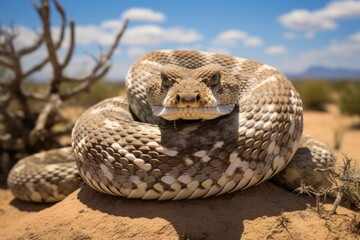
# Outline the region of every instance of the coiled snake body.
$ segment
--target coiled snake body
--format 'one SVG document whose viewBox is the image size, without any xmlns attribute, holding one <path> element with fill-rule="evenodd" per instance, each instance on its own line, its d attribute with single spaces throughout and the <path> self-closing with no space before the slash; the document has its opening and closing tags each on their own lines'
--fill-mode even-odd
<svg viewBox="0 0 360 240">
<path fill-rule="evenodd" d="M 74 162 L 63 163 L 62 169 L 58 164 L 46 165 L 47 173 L 36 173 L 40 167 L 29 166 L 29 160 L 20 161 L 11 172 L 8 182 L 15 195 L 20 199 L 36 201 L 55 201 L 62 198 L 71 190 L 66 187 L 69 181 L 74 183 L 78 188 L 80 174 L 87 184 L 96 190 L 104 193 L 131 198 L 154 199 L 184 199 L 213 196 L 246 188 L 266 180 L 278 173 L 294 158 L 299 158 L 300 163 L 306 154 L 315 165 L 327 164 L 333 161 L 333 156 L 324 146 L 311 139 L 301 139 L 303 126 L 302 105 L 299 95 L 287 78 L 273 67 L 245 59 L 223 55 L 196 51 L 164 50 L 146 54 L 133 64 L 126 77 L 127 99 L 118 97 L 106 100 L 92 107 L 82 114 L 76 123 L 72 135 L 72 145 L 79 173 L 77 173 Z M 301 174 L 302 166 L 295 174 L 293 170 L 286 171 L 277 177 L 279 181 L 297 185 L 310 171 Z M 63 183 L 63 188 L 58 187 L 59 178 Z M 315 181 L 317 177 L 311 174 L 311 181 Z M 64 155 L 72 155 L 65 148 Z M 68 182 L 60 174 L 66 175 Z"/>
</svg>

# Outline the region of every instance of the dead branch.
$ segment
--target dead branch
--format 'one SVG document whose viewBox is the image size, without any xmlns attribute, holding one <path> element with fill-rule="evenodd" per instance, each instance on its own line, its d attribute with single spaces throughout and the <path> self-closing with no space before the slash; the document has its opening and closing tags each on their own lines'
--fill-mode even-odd
<svg viewBox="0 0 360 240">
<path fill-rule="evenodd" d="M 40 138 L 44 138 L 44 136 L 47 133 L 46 128 L 49 117 L 59 110 L 60 106 L 61 106 L 62 102 L 58 94 L 52 94 L 49 99 L 47 103 L 43 109 L 40 113 L 36 121 L 35 127 L 34 127 L 30 133 L 29 137 L 29 141 L 30 145 L 35 145 Z"/>
<path fill-rule="evenodd" d="M 70 45 L 65 58 L 64 61 L 61 66 L 62 66 L 62 70 L 66 68 L 70 62 L 73 55 L 74 48 L 75 44 L 75 25 L 74 21 L 70 21 Z"/>
<path fill-rule="evenodd" d="M 53 77 L 50 81 L 50 89 L 49 93 L 57 95 L 60 102 L 61 101 L 66 100 L 80 93 L 89 89 L 92 84 L 104 77 L 110 68 L 109 60 L 110 60 L 120 40 L 124 33 L 128 23 L 126 20 L 124 25 L 115 38 L 113 43 L 105 55 L 101 53 L 97 62 L 97 63 L 86 77 L 79 79 L 80 78 L 69 77 L 65 75 L 64 70 L 68 65 L 72 57 L 75 43 L 75 25 L 74 21 L 70 21 L 70 44 L 63 62 L 61 64 L 58 58 L 56 50 L 61 44 L 65 27 L 66 17 L 65 13 L 59 3 L 55 0 L 54 1 L 58 12 L 61 16 L 62 21 L 60 38 L 57 45 L 54 43 L 52 38 L 50 25 L 50 9 L 47 0 L 42 0 L 42 7 L 37 7 L 38 12 L 43 24 L 44 39 L 53 71 Z M 77 86 L 75 86 L 71 91 L 62 93 L 60 90 L 60 84 L 63 82 L 75 82 L 82 82 Z M 32 143 L 36 142 L 36 136 L 40 136 L 37 132 L 44 132 L 44 130 L 40 128 L 45 126 L 44 124 L 40 124 L 31 131 L 31 141 Z M 43 111 L 39 115 L 45 118 L 50 117 L 50 112 L 48 108 L 43 108 Z M 50 104 L 49 107 L 54 107 L 58 105 Z M 46 120 L 42 120 L 42 122 L 46 122 Z"/>
<path fill-rule="evenodd" d="M 26 47 L 18 51 L 18 55 L 21 56 L 22 56 L 33 53 L 35 51 L 41 46 L 43 41 L 43 37 L 42 35 L 38 35 L 38 37 L 34 44 L 32 46 Z"/>
<path fill-rule="evenodd" d="M 25 79 L 29 77 L 34 73 L 39 71 L 49 62 L 49 58 L 46 57 L 46 58 L 39 63 L 35 65 L 26 72 L 24 73 L 24 77 Z"/>
<path fill-rule="evenodd" d="M 21 156 L 47 148 L 57 147 L 62 144 L 54 138 L 69 132 L 69 126 L 63 131 L 52 127 L 59 123 L 60 115 L 59 111 L 64 101 L 88 89 L 107 74 L 111 66 L 110 61 L 126 29 L 128 21 L 126 21 L 115 37 L 114 41 L 105 54 L 101 51 L 93 67 L 85 77 L 77 77 L 65 75 L 65 70 L 69 65 L 73 56 L 76 42 L 76 26 L 73 20 L 67 21 L 66 12 L 58 0 L 39 0 L 39 4 L 32 0 L 32 4 L 42 22 L 42 29 L 36 33 L 36 39 L 30 46 L 22 47 L 15 46 L 15 41 L 19 34 L 14 26 L 4 27 L 0 25 L 0 67 L 4 67 L 10 73 L 8 79 L 0 81 L 0 125 L 11 131 L 16 131 L 16 134 L 8 134 L 0 139 L 0 152 L 12 151 L 16 150 Z M 41 71 L 48 63 L 53 71 L 46 84 L 46 92 L 39 92 L 27 88 L 24 82 L 35 73 Z M 24 70 L 21 59 L 38 51 L 41 47 L 45 47 L 47 55 L 28 69 Z M 51 12 L 50 3 L 55 5 L 54 11 L 60 18 L 59 36 L 53 37 L 51 22 Z M 69 91 L 64 91 L 62 85 L 69 82 L 73 83 L 74 87 Z M 60 60 L 58 53 L 59 48 L 66 51 L 64 59 Z M 69 44 L 65 50 L 63 46 L 66 33 L 69 35 Z M 34 99 L 38 107 L 33 106 Z M 16 139 L 17 144 L 13 143 Z"/>
</svg>

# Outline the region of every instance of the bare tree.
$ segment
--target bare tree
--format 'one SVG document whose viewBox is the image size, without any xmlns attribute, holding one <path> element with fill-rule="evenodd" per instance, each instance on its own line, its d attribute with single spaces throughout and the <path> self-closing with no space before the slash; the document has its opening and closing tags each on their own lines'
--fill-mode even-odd
<svg viewBox="0 0 360 240">
<path fill-rule="evenodd" d="M 110 60 L 127 26 L 127 19 L 123 26 L 117 34 L 112 44 L 106 52 L 100 51 L 99 57 L 94 58 L 95 64 L 86 76 L 79 78 L 68 76 L 65 71 L 73 56 L 75 44 L 75 22 L 67 19 L 64 9 L 57 0 L 52 1 L 61 19 L 61 23 L 59 36 L 55 40 L 51 28 L 49 0 L 41 0 L 40 6 L 33 2 L 33 6 L 36 10 L 42 23 L 42 33 L 36 33 L 38 39 L 30 46 L 16 49 L 15 40 L 19 35 L 15 27 L 11 25 L 6 27 L 0 26 L 0 73 L 0 118 L 0 173 L 6 173 L 14 163 L 10 159 L 16 159 L 41 150 L 62 146 L 58 140 L 61 135 L 70 133 L 70 129 L 59 131 L 54 130 L 53 126 L 59 123 L 59 110 L 63 102 L 89 89 L 91 85 L 104 77 L 110 68 Z M 46 84 L 46 91 L 30 91 L 24 87 L 25 80 L 35 73 L 43 69 L 48 63 L 51 67 L 52 73 Z M 23 58 L 34 53 L 42 46 L 46 47 L 47 53 L 45 57 L 28 70 L 24 70 L 22 63 Z M 60 60 L 58 50 L 63 47 L 65 36 L 69 25 L 69 37 L 70 41 L 64 58 Z M 74 87 L 70 90 L 65 91 L 61 86 L 70 82 Z M 33 102 L 42 107 L 35 108 Z"/>
</svg>

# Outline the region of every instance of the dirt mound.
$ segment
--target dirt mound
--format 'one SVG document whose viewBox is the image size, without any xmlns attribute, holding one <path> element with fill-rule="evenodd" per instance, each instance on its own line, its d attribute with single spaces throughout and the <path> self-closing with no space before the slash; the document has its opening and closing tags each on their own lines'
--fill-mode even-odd
<svg viewBox="0 0 360 240">
<path fill-rule="evenodd" d="M 282 239 L 327 239 L 335 237 L 342 239 L 358 239 L 359 235 L 356 223 L 360 225 L 360 218 L 355 219 L 356 213 L 344 208 L 339 208 L 338 214 L 328 219 L 322 218 L 306 205 L 315 202 L 315 199 L 290 193 L 276 186 L 268 181 L 258 186 L 242 191 L 214 198 L 179 201 L 151 201 L 133 200 L 110 196 L 96 192 L 86 186 L 74 192 L 63 201 L 41 210 L 43 205 L 39 205 L 12 200 L 7 192 L 10 205 L 3 203 L 4 207 L 0 205 L 2 212 L 0 216 L 0 235 L 6 239 L 148 239 Z"/>
<path fill-rule="evenodd" d="M 337 214 L 328 218 L 319 216 L 313 209 L 307 206 L 315 204 L 315 199 L 290 193 L 268 182 L 266 182 L 249 189 L 226 195 L 212 198 L 172 202 L 164 202 L 133 200 L 109 196 L 96 192 L 84 186 L 61 202 L 53 205 L 26 203 L 14 200 L 9 190 L 0 188 L 0 239 L 10 239 L 147 239 L 285 239 L 360 239 L 360 214 L 344 208 L 338 207 Z M 330 146 L 334 146 L 334 134 L 338 130 L 344 128 L 344 137 L 342 141 L 341 148 L 336 154 L 340 163 L 344 152 L 359 163 L 360 155 L 359 141 L 360 137 L 360 129 L 349 128 L 355 119 L 341 116 L 337 108 L 332 107 L 326 112 L 305 112 L 305 132 L 312 135 Z"/>
</svg>

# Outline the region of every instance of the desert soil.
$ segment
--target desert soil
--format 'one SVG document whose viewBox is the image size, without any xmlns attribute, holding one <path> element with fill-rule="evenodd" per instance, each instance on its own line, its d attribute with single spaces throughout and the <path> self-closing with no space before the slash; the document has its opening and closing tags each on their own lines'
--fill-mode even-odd
<svg viewBox="0 0 360 240">
<path fill-rule="evenodd" d="M 305 196 L 299 196 L 284 190 L 270 182 L 266 182 L 252 188 L 218 197 L 186 201 L 166 202 L 132 200 L 109 196 L 96 192 L 84 185 L 61 202 L 56 204 L 43 204 L 25 203 L 14 199 L 9 191 L 4 187 L 0 189 L 0 239 L 318 239 L 360 239 L 360 217 L 359 212 L 341 207 L 337 209 L 337 214 L 330 217 L 326 215 L 332 205 L 326 204 L 323 211 L 320 215 L 314 210 L 315 199 Z M 304 131 L 322 141 L 333 149 L 335 141 L 335 132 L 342 132 L 341 148 L 335 152 L 340 163 L 344 154 L 353 159 L 360 159 L 360 129 L 352 127 L 357 123 L 355 118 L 341 116 L 336 106 L 329 106 L 327 112 L 304 112 L 305 126 Z"/>
</svg>

